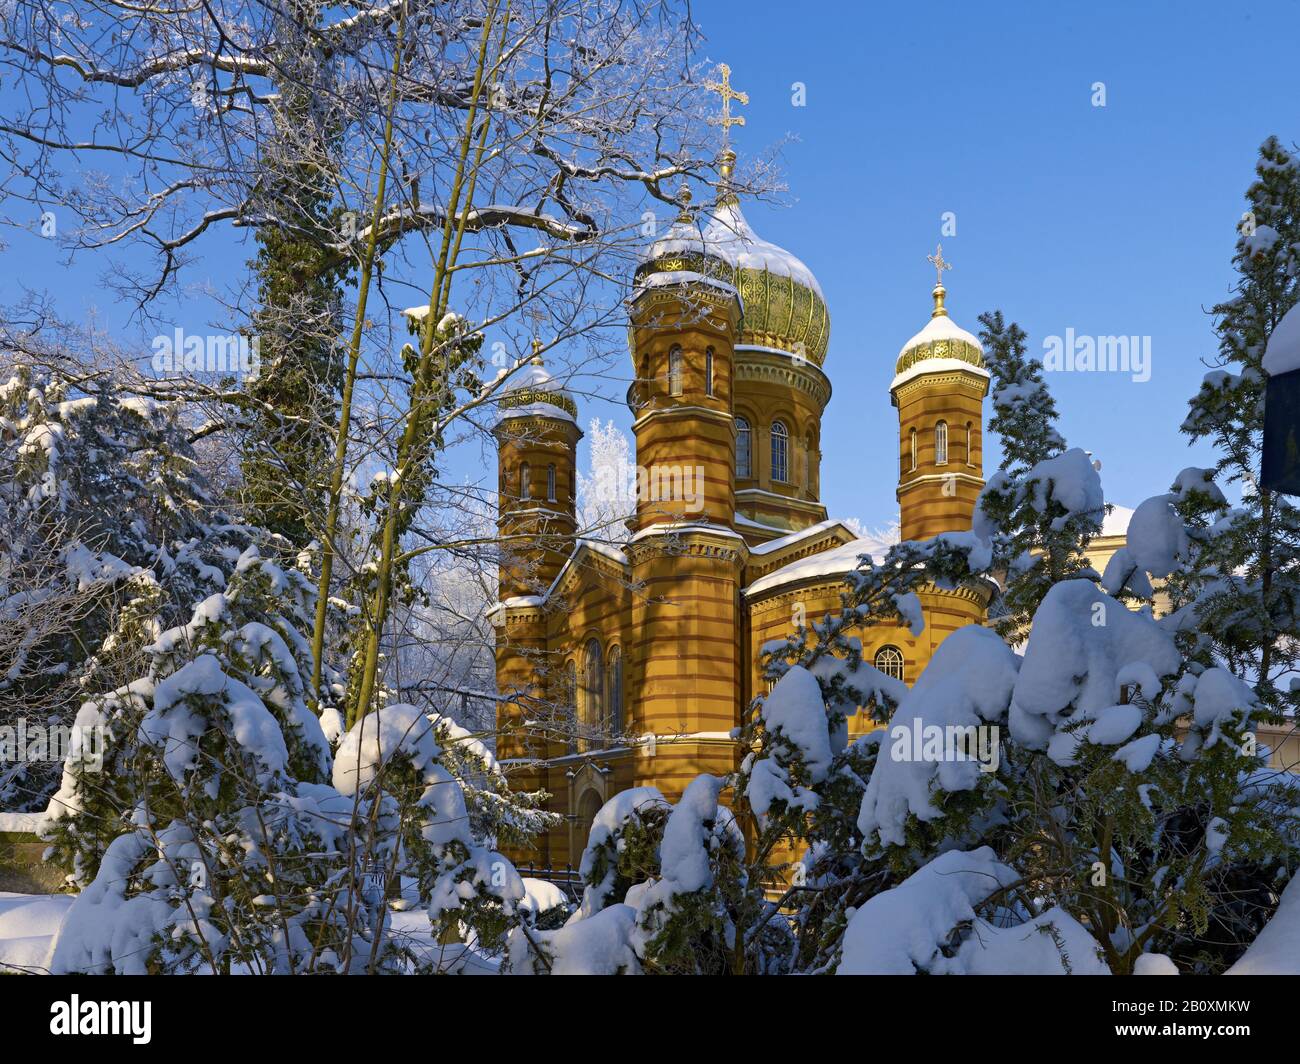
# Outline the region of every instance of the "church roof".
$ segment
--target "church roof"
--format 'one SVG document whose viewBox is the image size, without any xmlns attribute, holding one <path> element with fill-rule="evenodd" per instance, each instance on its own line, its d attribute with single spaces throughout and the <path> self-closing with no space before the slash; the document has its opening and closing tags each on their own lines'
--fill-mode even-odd
<svg viewBox="0 0 1300 1064">
<path fill-rule="evenodd" d="M 745 217 L 737 197 L 728 189 L 732 155 L 724 164 L 724 181 L 718 202 L 698 216 L 689 210 L 689 192 L 683 189 L 683 210 L 673 225 L 642 252 L 635 276 L 639 285 L 650 285 L 689 280 L 710 280 L 730 286 L 740 295 L 743 311 L 738 346 L 767 348 L 823 364 L 829 342 L 830 320 L 822 290 L 814 274 L 796 255 L 757 235 Z"/>
<path fill-rule="evenodd" d="M 717 259 L 736 269 L 764 270 L 810 288 L 820 298 L 824 298 L 820 285 L 810 269 L 796 255 L 758 236 L 748 222 L 738 202 L 733 199 L 719 204 L 703 219 L 677 220 L 665 235 L 651 243 L 642 253 L 640 260 L 642 264 L 657 262 L 666 258 L 695 253 Z"/>
<path fill-rule="evenodd" d="M 845 575 L 856 568 L 860 555 L 867 554 L 877 561 L 883 558 L 892 544 L 874 537 L 862 537 L 845 544 L 794 561 L 756 580 L 744 589 L 744 594 L 748 599 L 788 585 L 815 578 L 825 578 Z"/>
<path fill-rule="evenodd" d="M 498 421 L 513 417 L 541 416 L 576 422 L 577 407 L 573 398 L 549 372 L 542 362 L 540 356 L 535 354 L 526 365 L 514 372 L 498 398 L 499 410 Z M 509 371 L 504 368 L 496 379 L 500 380 Z"/>
<path fill-rule="evenodd" d="M 973 369 L 987 378 L 981 343 L 975 336 L 952 321 L 945 306 L 946 290 L 942 281 L 942 272 L 952 266 L 943 260 L 941 245 L 929 260 L 936 266 L 938 277 L 932 293 L 934 303 L 930 319 L 924 327 L 903 345 L 896 361 L 896 376 L 891 389 L 918 374 L 935 370 Z"/>
</svg>

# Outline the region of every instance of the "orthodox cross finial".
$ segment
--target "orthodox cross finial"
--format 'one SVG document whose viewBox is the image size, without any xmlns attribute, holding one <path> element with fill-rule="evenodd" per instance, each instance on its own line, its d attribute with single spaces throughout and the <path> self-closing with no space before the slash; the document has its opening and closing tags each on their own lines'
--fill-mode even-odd
<svg viewBox="0 0 1300 1064">
<path fill-rule="evenodd" d="M 927 256 L 927 260 L 936 267 L 937 279 L 936 284 L 941 287 L 943 283 L 942 274 L 944 270 L 951 270 L 952 264 L 944 260 L 942 254 L 942 245 L 938 244 L 934 255 Z"/>
<path fill-rule="evenodd" d="M 746 124 L 744 115 L 731 115 L 731 102 L 735 100 L 747 106 L 749 99 L 747 92 L 733 90 L 730 83 L 731 70 L 727 64 L 721 63 L 717 67 L 721 81 L 717 82 L 705 82 L 705 88 L 720 95 L 722 103 L 722 112 L 720 116 L 711 117 L 709 121 L 722 127 L 723 150 L 727 150 L 729 146 L 729 130 L 733 126 Z"/>
<path fill-rule="evenodd" d="M 530 306 L 523 311 L 524 316 L 532 320 L 533 324 L 532 355 L 531 362 L 538 365 L 542 362 L 540 354 L 543 345 L 537 334 L 539 326 L 547 318 L 544 310 L 536 306 Z"/>
</svg>

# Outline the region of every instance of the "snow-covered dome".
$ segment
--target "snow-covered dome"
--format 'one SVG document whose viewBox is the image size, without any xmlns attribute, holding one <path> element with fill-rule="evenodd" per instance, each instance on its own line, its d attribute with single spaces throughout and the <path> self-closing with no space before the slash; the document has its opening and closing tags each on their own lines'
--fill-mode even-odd
<svg viewBox="0 0 1300 1064">
<path fill-rule="evenodd" d="M 830 320 L 820 285 L 809 268 L 792 253 L 758 236 L 746 220 L 735 195 L 724 194 L 716 205 L 702 216 L 693 218 L 685 208 L 672 227 L 644 250 L 635 276 L 639 283 L 663 282 L 665 275 L 684 272 L 728 283 L 740 293 L 743 311 L 739 344 L 774 349 L 804 357 L 821 366 L 829 343 Z"/>
<path fill-rule="evenodd" d="M 499 398 L 500 418 L 532 416 L 542 416 L 576 421 L 577 407 L 573 397 L 547 371 L 540 356 L 535 353 L 528 363 L 513 374 Z"/>
<path fill-rule="evenodd" d="M 932 360 L 954 360 L 966 363 L 980 370 L 985 370 L 982 346 L 976 337 L 952 321 L 944 305 L 946 290 L 940 282 L 933 290 L 934 306 L 929 323 L 902 346 L 896 362 L 896 374 L 902 375 L 920 363 Z"/>
</svg>

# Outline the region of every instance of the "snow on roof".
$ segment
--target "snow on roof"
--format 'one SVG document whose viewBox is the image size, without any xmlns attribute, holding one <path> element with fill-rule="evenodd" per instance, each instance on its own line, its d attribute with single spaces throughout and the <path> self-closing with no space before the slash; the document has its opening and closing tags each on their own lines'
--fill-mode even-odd
<svg viewBox="0 0 1300 1064">
<path fill-rule="evenodd" d="M 662 522 L 650 525 L 638 531 L 630 538 L 629 542 L 637 542 L 647 537 L 662 535 L 674 535 L 686 533 L 707 533 L 737 539 L 741 539 L 738 533 L 725 526 L 699 522 Z"/>
<path fill-rule="evenodd" d="M 1290 309 L 1272 332 L 1263 359 L 1262 367 L 1267 375 L 1274 376 L 1300 369 L 1300 303 Z"/>
<path fill-rule="evenodd" d="M 746 220 L 738 203 L 733 200 L 716 206 L 705 224 L 677 221 L 663 237 L 650 244 L 642 253 L 641 263 L 650 262 L 669 255 L 697 253 L 719 258 L 737 269 L 766 270 L 775 275 L 791 277 L 796 283 L 809 287 L 824 301 L 822 290 L 810 269 L 792 253 L 758 236 Z"/>
<path fill-rule="evenodd" d="M 954 340 L 968 343 L 982 352 L 982 346 L 976 337 L 956 324 L 945 312 L 931 317 L 925 327 L 900 348 L 900 356 L 912 348 L 940 340 Z"/>
<path fill-rule="evenodd" d="M 1134 513 L 1133 509 L 1113 503 L 1113 510 L 1103 518 L 1100 536 L 1125 536 L 1131 519 Z"/>
<path fill-rule="evenodd" d="M 716 288 L 742 301 L 739 291 L 731 283 L 694 271 L 670 271 L 651 274 L 643 279 L 638 285 L 638 294 L 641 289 L 654 288 L 687 283 L 699 283 Z"/>
<path fill-rule="evenodd" d="M 928 358 L 917 362 L 907 369 L 895 376 L 890 385 L 891 390 L 922 374 L 959 370 L 963 370 L 980 376 L 989 377 L 990 375 L 987 369 L 966 361 L 954 358 Z"/>
<path fill-rule="evenodd" d="M 834 519 L 829 519 L 750 548 L 751 555 L 766 555 L 783 549 L 802 540 L 819 534 L 837 526 L 844 527 L 841 521 Z M 743 523 L 768 529 L 772 527 L 743 519 Z M 742 516 L 737 514 L 738 519 Z"/>
<path fill-rule="evenodd" d="M 498 423 L 508 418 L 528 416 L 546 416 L 576 423 L 576 406 L 571 396 L 537 358 L 514 370 L 500 394 L 500 408 L 497 419 Z M 484 387 L 484 392 L 490 391 L 510 370 L 503 367 L 494 381 Z M 547 402 L 542 397 L 549 394 L 556 396 L 556 403 Z M 519 399 L 533 399 L 529 402 L 520 402 Z"/>
<path fill-rule="evenodd" d="M 868 554 L 878 562 L 892 545 L 872 537 L 863 537 L 823 552 L 799 559 L 760 578 L 744 589 L 744 594 L 748 597 L 756 596 L 772 589 L 808 579 L 846 574 L 857 567 L 859 555 Z"/>
<path fill-rule="evenodd" d="M 584 545 L 596 552 L 622 565 L 628 565 L 628 558 L 624 552 L 611 544 L 601 541 L 583 538 L 579 540 L 579 544 Z"/>
</svg>

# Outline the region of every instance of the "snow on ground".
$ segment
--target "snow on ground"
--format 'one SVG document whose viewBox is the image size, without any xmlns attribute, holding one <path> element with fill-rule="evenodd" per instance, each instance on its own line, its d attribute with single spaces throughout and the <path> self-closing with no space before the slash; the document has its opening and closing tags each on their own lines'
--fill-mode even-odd
<svg viewBox="0 0 1300 1064">
<path fill-rule="evenodd" d="M 0 974 L 16 972 L 42 972 L 46 970 L 52 942 L 74 897 L 70 895 L 31 895 L 0 892 Z"/>
</svg>

